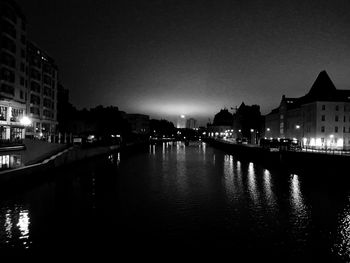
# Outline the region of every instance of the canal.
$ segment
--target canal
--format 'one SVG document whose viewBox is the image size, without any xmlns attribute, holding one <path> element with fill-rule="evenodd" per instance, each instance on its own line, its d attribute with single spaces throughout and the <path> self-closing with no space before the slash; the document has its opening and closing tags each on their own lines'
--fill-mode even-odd
<svg viewBox="0 0 350 263">
<path fill-rule="evenodd" d="M 240 256 L 248 258 L 254 257 L 286 261 L 323 259 L 329 261 L 350 261 L 350 184 L 339 176 L 343 172 L 334 169 L 334 173 L 326 175 L 309 172 L 294 174 L 284 170 L 271 168 L 267 169 L 262 165 L 238 158 L 200 142 L 186 146 L 181 142 L 152 145 L 146 150 L 131 154 L 115 154 L 77 163 L 47 175 L 50 179 L 30 187 L 24 191 L 9 189 L 0 194 L 0 249 L 8 251 L 78 250 L 135 255 L 142 252 L 158 254 L 162 252 L 177 254 L 188 251 L 204 255 L 208 252 L 235 257 Z"/>
</svg>

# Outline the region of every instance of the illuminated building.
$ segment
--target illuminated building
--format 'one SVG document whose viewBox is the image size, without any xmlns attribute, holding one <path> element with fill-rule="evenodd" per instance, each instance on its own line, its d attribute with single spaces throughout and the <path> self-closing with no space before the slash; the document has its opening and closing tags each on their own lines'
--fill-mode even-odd
<svg viewBox="0 0 350 263">
<path fill-rule="evenodd" d="M 4 0 L 0 2 L 0 78 L 0 140 L 8 140 L 13 141 L 24 138 L 25 132 L 24 125 L 19 121 L 26 113 L 26 99 L 27 77 L 26 46 L 26 20 L 17 4 L 9 0 Z"/>
<path fill-rule="evenodd" d="M 191 129 L 193 129 L 198 128 L 197 121 L 196 119 L 192 118 L 191 118 L 187 120 L 186 123 L 186 128 Z"/>
<path fill-rule="evenodd" d="M 268 138 L 282 138 L 297 139 L 301 141 L 304 147 L 321 148 L 326 149 L 350 149 L 350 90 L 337 90 L 326 71 L 319 72 L 319 74 L 308 93 L 304 96 L 299 98 L 288 98 L 283 95 L 280 105 L 270 113 L 265 116 L 265 127 L 264 136 Z"/>
</svg>

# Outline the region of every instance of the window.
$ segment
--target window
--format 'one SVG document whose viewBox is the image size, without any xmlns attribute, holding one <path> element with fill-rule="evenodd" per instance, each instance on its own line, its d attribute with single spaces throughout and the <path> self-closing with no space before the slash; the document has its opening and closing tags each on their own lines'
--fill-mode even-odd
<svg viewBox="0 0 350 263">
<path fill-rule="evenodd" d="M 8 69 L 4 68 L 2 68 L 1 71 L 1 79 L 7 81 L 11 83 L 14 83 L 15 81 L 15 76 L 14 72 Z"/>
<path fill-rule="evenodd" d="M 323 125 L 321 128 L 321 132 L 325 132 L 325 127 Z"/>
<path fill-rule="evenodd" d="M 51 78 L 49 76 L 45 75 L 43 76 L 44 80 L 44 83 L 48 85 L 51 85 Z"/>
<path fill-rule="evenodd" d="M 335 133 L 338 133 L 338 128 L 339 127 L 335 126 L 335 131 L 334 129 Z"/>
<path fill-rule="evenodd" d="M 321 118 L 322 121 L 325 121 L 325 115 L 322 115 Z"/>
<path fill-rule="evenodd" d="M 25 64 L 22 62 L 21 61 L 20 68 L 21 72 L 25 72 Z"/>
<path fill-rule="evenodd" d="M 339 116 L 337 114 L 335 117 L 335 121 L 338 122 L 339 118 Z"/>
<path fill-rule="evenodd" d="M 44 73 L 51 74 L 52 69 L 50 65 L 46 63 L 45 63 L 43 67 L 43 69 Z"/>
<path fill-rule="evenodd" d="M 1 84 L 0 92 L 7 93 L 7 94 L 11 94 L 13 97 L 14 93 L 14 87 L 6 84 Z"/>
<path fill-rule="evenodd" d="M 41 87 L 37 82 L 33 81 L 31 81 L 31 88 L 30 86 L 31 91 L 33 91 L 39 93 L 41 92 Z"/>
<path fill-rule="evenodd" d="M 23 117 L 23 109 L 20 109 L 12 108 L 11 115 L 11 117 L 10 121 L 13 122 L 19 122 L 19 119 L 22 115 Z"/>
<path fill-rule="evenodd" d="M 21 89 L 20 92 L 20 99 L 24 99 L 24 93 Z"/>
<path fill-rule="evenodd" d="M 5 36 L 3 36 L 1 40 L 2 45 L 2 49 L 3 48 L 11 52 L 12 53 L 16 53 L 16 46 L 14 42 L 15 41 L 13 41 L 9 38 Z"/>
<path fill-rule="evenodd" d="M 52 112 L 48 110 L 44 110 L 43 113 L 44 116 L 48 118 L 53 118 L 53 113 Z"/>
<path fill-rule="evenodd" d="M 24 86 L 25 81 L 24 78 L 25 77 L 20 77 L 20 85 Z"/>
<path fill-rule="evenodd" d="M 2 52 L 1 57 L 1 62 L 6 65 L 10 67 L 15 68 L 15 64 L 16 65 L 14 56 L 11 55 L 5 52 Z"/>
<path fill-rule="evenodd" d="M 51 102 L 52 104 L 51 100 L 45 98 L 43 102 L 43 106 L 49 108 L 51 108 Z"/>
<path fill-rule="evenodd" d="M 40 97 L 33 94 L 31 94 L 30 99 L 30 103 L 34 104 L 35 105 L 40 105 Z"/>
<path fill-rule="evenodd" d="M 7 33 L 9 35 L 13 38 L 16 39 L 16 32 L 15 28 L 10 22 L 3 20 L 2 19 L 1 23 L 3 27 L 3 32 Z"/>
<path fill-rule="evenodd" d="M 346 127 L 343 127 L 343 133 L 347 132 L 346 131 Z"/>
<path fill-rule="evenodd" d="M 335 108 L 336 111 L 339 111 L 339 105 L 336 105 Z"/>
<path fill-rule="evenodd" d="M 7 107 L 1 106 L 0 107 L 0 120 L 2 121 L 6 121 L 7 115 Z"/>
<path fill-rule="evenodd" d="M 24 49 L 21 49 L 21 57 L 24 58 L 26 57 L 26 53 Z"/>
<path fill-rule="evenodd" d="M 52 92 L 50 88 L 46 86 L 44 86 L 44 89 L 43 94 L 47 96 L 51 97 Z"/>
<path fill-rule="evenodd" d="M 346 122 L 346 116 L 344 114 L 343 121 L 344 122 Z"/>
<path fill-rule="evenodd" d="M 326 106 L 325 108 L 325 105 L 322 105 L 322 110 L 325 110 Z"/>
<path fill-rule="evenodd" d="M 324 142 L 324 138 L 321 138 L 322 145 Z"/>
<path fill-rule="evenodd" d="M 22 130 L 24 129 L 20 128 L 15 128 L 11 127 L 10 132 L 10 136 L 11 140 L 17 140 L 22 139 Z"/>
<path fill-rule="evenodd" d="M 34 114 L 35 115 L 40 115 L 40 113 L 39 108 L 34 107 L 30 107 L 30 113 Z"/>
<path fill-rule="evenodd" d="M 15 12 L 10 8 L 3 6 L 4 8 L 4 10 L 2 10 L 2 15 L 13 22 L 15 25 L 17 22 L 17 17 Z"/>
<path fill-rule="evenodd" d="M 23 35 L 21 35 L 21 42 L 24 46 L 26 43 L 26 37 Z"/>
<path fill-rule="evenodd" d="M 39 81 L 41 80 L 41 75 L 39 71 L 32 68 L 30 74 L 31 77 Z"/>
</svg>

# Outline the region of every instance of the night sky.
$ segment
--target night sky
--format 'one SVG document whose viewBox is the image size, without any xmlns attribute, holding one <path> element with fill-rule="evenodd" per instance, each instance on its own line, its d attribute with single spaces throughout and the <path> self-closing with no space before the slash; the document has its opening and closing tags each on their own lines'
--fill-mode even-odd
<svg viewBox="0 0 350 263">
<path fill-rule="evenodd" d="M 54 57 L 60 69 L 60 77 L 64 86 L 70 90 L 70 100 L 78 108 L 100 105 L 114 105 L 127 112 L 149 114 L 153 117 L 170 119 L 181 114 L 197 118 L 205 122 L 222 108 L 239 106 L 243 100 L 247 104 L 259 104 L 264 115 L 279 104 L 282 94 L 291 97 L 305 95 L 320 71 L 326 69 L 338 89 L 350 89 L 350 1 L 321 0 L 313 1 L 266 1 L 233 1 L 170 1 L 56 0 L 17 0 L 26 15 L 29 24 L 28 33 L 32 40 Z"/>
</svg>

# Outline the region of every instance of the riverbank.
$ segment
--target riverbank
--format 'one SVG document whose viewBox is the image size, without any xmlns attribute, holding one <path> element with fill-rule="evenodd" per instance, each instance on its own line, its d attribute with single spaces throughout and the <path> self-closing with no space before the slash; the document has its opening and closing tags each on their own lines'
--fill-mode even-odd
<svg viewBox="0 0 350 263">
<path fill-rule="evenodd" d="M 60 151 L 38 162 L 23 166 L 18 168 L 0 171 L 0 188 L 11 186 L 24 185 L 31 182 L 37 181 L 38 179 L 50 177 L 50 173 L 55 170 L 64 166 L 66 166 L 76 162 L 85 160 L 90 158 L 108 154 L 120 151 L 124 151 L 129 152 L 148 144 L 144 142 L 138 142 L 136 143 L 129 143 L 121 147 L 120 145 L 101 146 L 91 147 L 71 146 Z"/>
<path fill-rule="evenodd" d="M 259 163 L 268 168 L 272 167 L 286 169 L 292 172 L 297 172 L 319 171 L 331 173 L 336 169 L 341 170 L 345 170 L 348 166 L 350 159 L 350 155 L 340 155 L 306 151 L 270 151 L 256 145 L 252 145 L 236 144 L 214 139 L 206 139 L 207 144 L 243 159 Z"/>
</svg>

